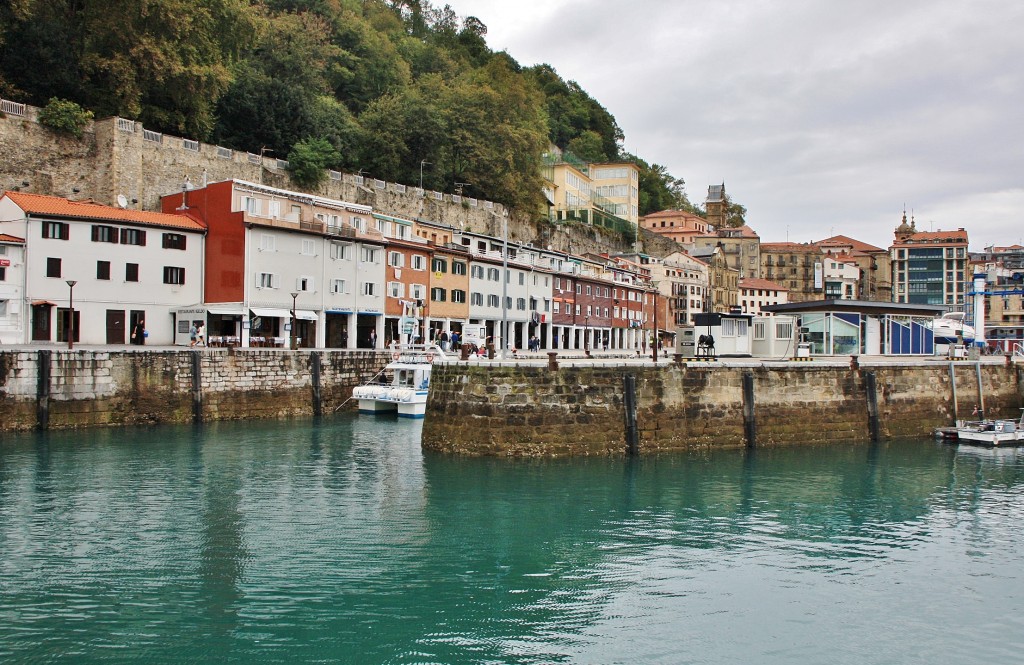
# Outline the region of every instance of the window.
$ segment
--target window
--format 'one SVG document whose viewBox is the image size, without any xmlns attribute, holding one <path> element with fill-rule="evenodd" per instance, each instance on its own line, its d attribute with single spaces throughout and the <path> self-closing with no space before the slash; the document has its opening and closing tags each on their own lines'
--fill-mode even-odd
<svg viewBox="0 0 1024 665">
<path fill-rule="evenodd" d="M 331 258 L 337 260 L 349 260 L 351 255 L 351 245 L 346 243 L 340 243 L 332 242 L 330 248 Z"/>
<path fill-rule="evenodd" d="M 296 281 L 296 290 L 302 292 L 311 292 L 315 290 L 314 283 L 314 278 L 309 276 L 299 276 Z"/>
<path fill-rule="evenodd" d="M 366 230 L 366 221 L 364 218 L 353 216 L 351 219 L 351 225 L 359 231 L 365 234 Z"/>
<path fill-rule="evenodd" d="M 134 263 L 126 263 L 125 270 L 125 281 L 130 282 L 139 282 L 139 265 Z"/>
<path fill-rule="evenodd" d="M 69 238 L 69 226 L 67 223 L 57 222 L 47 222 L 42 222 L 42 238 L 68 240 Z"/>
<path fill-rule="evenodd" d="M 0 267 L 0 282 L 5 281 L 6 281 L 6 267 Z"/>
<path fill-rule="evenodd" d="M 271 273 L 261 272 L 256 274 L 256 288 L 278 288 L 279 284 L 279 279 L 278 275 Z"/>
<path fill-rule="evenodd" d="M 61 277 L 61 264 L 62 260 L 59 258 L 54 258 L 47 258 L 46 276 L 57 278 Z"/>
<path fill-rule="evenodd" d="M 457 261 L 453 261 L 452 266 L 452 273 L 455 275 L 466 275 L 466 263 Z"/>
<path fill-rule="evenodd" d="M 400 252 L 392 251 L 388 253 L 388 265 L 396 268 L 400 268 L 404 267 L 404 255 Z"/>
<path fill-rule="evenodd" d="M 241 210 L 250 214 L 259 215 L 261 208 L 260 201 L 254 197 L 242 196 L 240 201 L 241 205 Z"/>
<path fill-rule="evenodd" d="M 146 246 L 146 232 L 138 229 L 121 229 L 121 244 L 129 245 Z"/>
<path fill-rule="evenodd" d="M 754 322 L 753 327 L 754 327 L 753 336 L 755 340 L 762 340 L 766 339 L 766 323 L 762 321 L 757 321 L 759 322 Z"/>
<path fill-rule="evenodd" d="M 471 294 L 471 306 L 482 306 L 483 302 L 483 297 L 481 293 L 475 292 Z"/>
<path fill-rule="evenodd" d="M 492 294 L 488 295 L 488 299 L 487 303 L 489 307 L 500 307 L 500 298 L 496 295 Z"/>
<path fill-rule="evenodd" d="M 163 274 L 163 282 L 166 284 L 181 285 L 185 283 L 185 269 L 181 267 L 164 267 Z"/>
<path fill-rule="evenodd" d="M 389 297 L 396 298 L 403 298 L 405 294 L 405 285 L 401 282 L 389 282 L 387 286 L 387 290 Z"/>
<path fill-rule="evenodd" d="M 259 251 L 276 251 L 276 237 L 270 234 L 264 233 L 260 235 Z"/>
<path fill-rule="evenodd" d="M 525 283 L 525 273 L 520 272 L 519 275 L 519 285 L 524 285 Z"/>
<path fill-rule="evenodd" d="M 8 300 L 0 300 L 0 316 L 6 316 L 8 312 Z"/>
<path fill-rule="evenodd" d="M 118 243 L 118 231 L 115 227 L 103 225 L 93 225 L 91 228 L 91 240 L 94 242 Z"/>
<path fill-rule="evenodd" d="M 426 257 L 422 255 L 413 255 L 411 258 L 411 266 L 413 270 L 422 271 L 426 270 Z"/>
<path fill-rule="evenodd" d="M 790 322 L 776 322 L 776 339 L 792 339 L 793 335 L 793 324 Z"/>
<path fill-rule="evenodd" d="M 417 300 L 424 300 L 426 293 L 426 286 L 422 284 L 412 284 L 410 287 L 410 298 Z"/>
<path fill-rule="evenodd" d="M 555 300 L 553 303 L 553 308 L 552 313 L 556 314 L 560 313 L 560 301 Z"/>
<path fill-rule="evenodd" d="M 430 300 L 436 302 L 445 302 L 447 293 L 445 289 L 436 287 L 431 289 L 431 295 Z"/>
<path fill-rule="evenodd" d="M 451 294 L 451 299 L 453 303 L 466 303 L 466 292 L 463 290 L 452 289 Z"/>
<path fill-rule="evenodd" d="M 366 296 L 375 296 L 377 295 L 375 286 L 375 282 L 363 282 L 363 294 Z"/>
<path fill-rule="evenodd" d="M 97 271 L 96 278 L 99 280 L 110 280 L 110 273 L 111 263 L 108 261 L 97 261 Z"/>
<path fill-rule="evenodd" d="M 484 275 L 484 271 L 482 266 L 476 265 L 472 265 L 472 278 L 478 278 L 482 279 Z"/>
<path fill-rule="evenodd" d="M 516 306 L 517 310 L 526 310 L 526 299 L 524 298 L 517 298 L 516 302 Z"/>
<path fill-rule="evenodd" d="M 331 283 L 331 292 L 339 294 L 347 293 L 346 285 L 346 281 L 342 279 L 333 279 Z"/>
<path fill-rule="evenodd" d="M 369 247 L 362 247 L 362 262 L 367 263 L 378 263 L 378 252 L 377 248 Z"/>
<path fill-rule="evenodd" d="M 578 294 L 582 294 L 582 285 L 578 283 L 576 285 L 576 293 Z"/>
<path fill-rule="evenodd" d="M 186 250 L 186 236 L 182 234 L 170 233 L 163 233 L 162 242 L 162 248 L 169 249 Z"/>
<path fill-rule="evenodd" d="M 301 242 L 301 254 L 308 256 L 315 256 L 315 241 L 311 239 L 303 239 Z"/>
<path fill-rule="evenodd" d="M 500 277 L 500 271 L 496 268 L 488 268 L 488 280 L 493 281 L 499 281 Z"/>
<path fill-rule="evenodd" d="M 432 261 L 432 271 L 436 273 L 447 273 L 447 261 L 443 259 L 439 258 L 434 258 Z"/>
</svg>

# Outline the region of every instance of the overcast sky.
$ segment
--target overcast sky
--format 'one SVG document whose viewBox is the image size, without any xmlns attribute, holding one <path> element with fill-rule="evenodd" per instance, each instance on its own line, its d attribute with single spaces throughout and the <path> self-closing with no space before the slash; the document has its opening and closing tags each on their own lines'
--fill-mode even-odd
<svg viewBox="0 0 1024 665">
<path fill-rule="evenodd" d="M 548 62 L 567 80 L 574 80 L 614 115 L 625 135 L 625 148 L 685 179 L 690 200 L 703 203 L 709 184 L 725 182 L 730 197 L 748 208 L 747 220 L 765 242 L 818 240 L 842 233 L 884 248 L 889 246 L 905 205 L 921 230 L 968 229 L 972 249 L 1024 242 L 1024 3 L 1019 0 L 860 0 L 853 2 L 810 0 L 639 0 L 447 0 L 460 16 L 476 15 L 488 28 L 487 42 L 493 50 L 505 50 L 523 66 Z"/>
</svg>

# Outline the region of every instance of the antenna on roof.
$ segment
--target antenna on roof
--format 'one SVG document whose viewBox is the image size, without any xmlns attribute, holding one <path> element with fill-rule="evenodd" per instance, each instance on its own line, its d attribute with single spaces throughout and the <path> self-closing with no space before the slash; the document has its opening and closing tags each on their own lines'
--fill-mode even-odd
<svg viewBox="0 0 1024 665">
<path fill-rule="evenodd" d="M 117 204 L 120 208 L 125 209 L 128 205 L 128 201 L 126 196 L 122 194 L 118 194 L 117 199 Z"/>
</svg>

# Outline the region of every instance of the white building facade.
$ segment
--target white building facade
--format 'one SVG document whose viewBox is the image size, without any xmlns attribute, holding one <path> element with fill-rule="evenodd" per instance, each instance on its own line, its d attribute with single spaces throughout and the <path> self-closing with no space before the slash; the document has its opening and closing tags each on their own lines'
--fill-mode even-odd
<svg viewBox="0 0 1024 665">
<path fill-rule="evenodd" d="M 0 232 L 25 239 L 19 314 L 23 319 L 20 343 L 67 343 L 73 331 L 74 342 L 85 344 L 171 344 L 174 337 L 174 310 L 198 300 L 202 294 L 205 227 L 188 216 L 123 209 L 34 194 L 7 192 L 0 200 Z"/>
</svg>

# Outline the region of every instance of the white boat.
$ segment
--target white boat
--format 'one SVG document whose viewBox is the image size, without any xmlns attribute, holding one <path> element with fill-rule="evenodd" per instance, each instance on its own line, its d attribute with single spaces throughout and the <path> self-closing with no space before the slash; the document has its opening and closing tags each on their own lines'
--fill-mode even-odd
<svg viewBox="0 0 1024 665">
<path fill-rule="evenodd" d="M 374 379 L 353 389 L 352 397 L 358 400 L 358 409 L 360 413 L 373 414 L 397 412 L 398 417 L 413 418 L 424 418 L 433 361 L 446 359 L 444 353 L 436 346 L 421 346 L 396 348 L 392 351 L 393 359 Z"/>
<path fill-rule="evenodd" d="M 1001 419 L 978 421 L 962 423 L 956 429 L 958 441 L 968 443 L 992 446 L 1024 444 L 1024 408 L 1020 420 Z"/>
<path fill-rule="evenodd" d="M 971 326 L 965 324 L 965 312 L 949 312 L 939 318 L 933 319 L 931 325 L 935 344 L 971 344 L 975 338 L 975 329 Z"/>
</svg>

